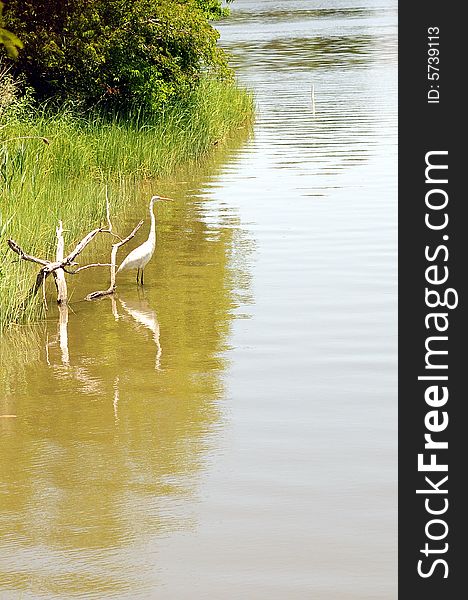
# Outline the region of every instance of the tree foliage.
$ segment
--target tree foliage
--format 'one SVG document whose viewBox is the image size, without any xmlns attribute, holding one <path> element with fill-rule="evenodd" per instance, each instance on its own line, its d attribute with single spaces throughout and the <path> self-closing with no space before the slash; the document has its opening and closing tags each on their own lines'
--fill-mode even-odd
<svg viewBox="0 0 468 600">
<path fill-rule="evenodd" d="M 20 39 L 14 34 L 10 31 L 4 28 L 4 20 L 3 15 L 4 3 L 0 1 L 0 45 L 3 45 L 8 56 L 12 59 L 17 58 L 19 49 L 23 48 L 23 45 Z"/>
<path fill-rule="evenodd" d="M 227 8 L 223 8 L 220 0 L 196 0 L 197 4 L 209 19 L 218 19 L 222 17 L 227 15 L 229 11 Z M 229 3 L 234 0 L 225 0 Z"/>
<path fill-rule="evenodd" d="M 63 100 L 73 100 L 89 105 L 100 103 L 107 106 L 134 107 L 155 110 L 175 97 L 182 97 L 197 85 L 202 72 L 208 72 L 217 77 L 227 78 L 231 76 L 224 53 L 217 45 L 218 33 L 207 20 L 222 15 L 223 11 L 220 0 L 55 0 L 52 8 L 50 0 L 9 0 L 5 13 L 6 24 L 24 41 L 24 48 L 14 66 L 15 70 L 22 73 L 41 99 L 53 97 Z"/>
</svg>

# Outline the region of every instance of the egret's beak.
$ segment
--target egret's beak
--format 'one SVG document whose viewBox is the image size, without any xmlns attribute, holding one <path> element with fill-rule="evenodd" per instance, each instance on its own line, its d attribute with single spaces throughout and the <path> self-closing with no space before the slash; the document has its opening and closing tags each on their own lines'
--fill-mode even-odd
<svg viewBox="0 0 468 600">
<path fill-rule="evenodd" d="M 156 199 L 156 201 L 174 201 L 174 199 L 167 197 L 158 196 Z"/>
</svg>

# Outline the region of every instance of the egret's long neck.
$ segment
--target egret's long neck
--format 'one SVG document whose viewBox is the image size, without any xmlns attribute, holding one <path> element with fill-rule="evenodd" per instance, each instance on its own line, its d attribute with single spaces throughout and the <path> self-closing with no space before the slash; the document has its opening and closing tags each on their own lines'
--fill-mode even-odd
<svg viewBox="0 0 468 600">
<path fill-rule="evenodd" d="M 148 239 L 148 241 L 150 241 L 152 245 L 155 245 L 156 239 L 156 224 L 154 212 L 154 203 L 151 203 L 150 210 L 150 214 L 151 224 L 150 231 Z"/>
</svg>

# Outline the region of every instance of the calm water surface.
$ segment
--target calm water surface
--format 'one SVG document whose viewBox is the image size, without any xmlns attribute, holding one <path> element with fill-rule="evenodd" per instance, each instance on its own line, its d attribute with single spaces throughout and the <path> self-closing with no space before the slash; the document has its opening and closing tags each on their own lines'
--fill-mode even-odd
<svg viewBox="0 0 468 600">
<path fill-rule="evenodd" d="M 157 207 L 159 234 L 157 253 L 147 269 L 145 290 L 137 290 L 132 274 L 123 274 L 117 297 L 89 304 L 81 300 L 87 292 L 104 287 L 104 274 L 87 272 L 75 290 L 68 315 L 51 311 L 46 323 L 2 339 L 0 387 L 0 415 L 17 415 L 0 419 L 0 599 L 47 599 L 391 600 L 396 597 L 396 0 L 235 0 L 231 18 L 220 24 L 222 44 L 231 52 L 241 80 L 255 90 L 259 113 L 253 136 L 231 142 L 197 172 L 182 173 L 177 181 L 159 190 L 149 187 L 118 229 L 125 233 L 145 214 L 147 200 L 155 191 L 173 196 L 177 202 Z M 315 89 L 315 116 L 312 105 L 312 85 Z"/>
</svg>

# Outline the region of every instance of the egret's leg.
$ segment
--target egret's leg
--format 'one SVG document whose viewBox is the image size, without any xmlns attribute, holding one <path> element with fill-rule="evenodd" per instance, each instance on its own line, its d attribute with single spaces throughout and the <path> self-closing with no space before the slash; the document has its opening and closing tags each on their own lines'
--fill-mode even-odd
<svg viewBox="0 0 468 600">
<path fill-rule="evenodd" d="M 141 284 L 143 287 L 143 275 L 144 271 L 142 267 L 141 272 Z"/>
<path fill-rule="evenodd" d="M 136 279 L 138 285 L 139 282 L 140 268 L 137 268 L 137 272 Z"/>
</svg>

